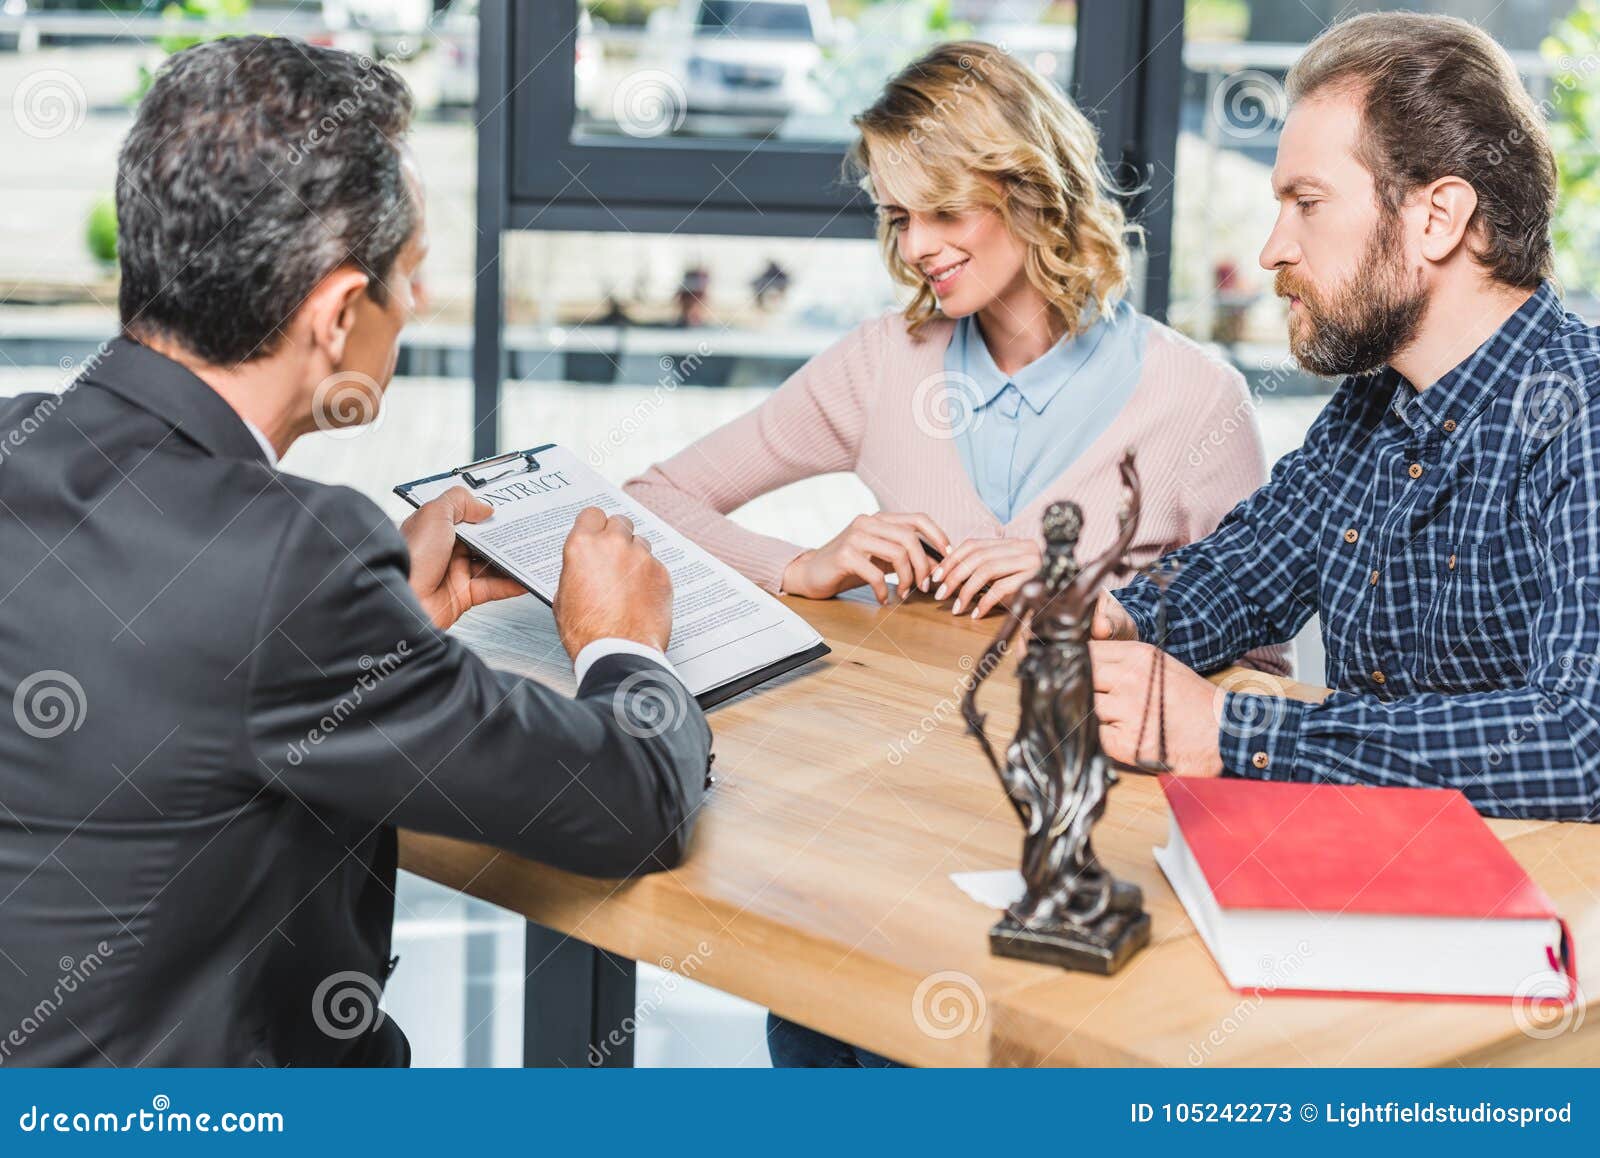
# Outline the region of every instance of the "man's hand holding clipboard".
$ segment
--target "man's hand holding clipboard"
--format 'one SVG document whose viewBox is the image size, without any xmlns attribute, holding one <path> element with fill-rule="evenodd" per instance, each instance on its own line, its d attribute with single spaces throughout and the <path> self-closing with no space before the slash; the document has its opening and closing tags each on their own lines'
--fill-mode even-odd
<svg viewBox="0 0 1600 1158">
<path fill-rule="evenodd" d="M 492 514 L 491 505 L 474 497 L 464 488 L 455 488 L 426 503 L 404 521 L 400 528 L 411 555 L 410 583 L 425 611 L 440 630 L 447 629 L 472 606 L 525 594 L 526 589 L 485 562 L 475 559 L 456 535 L 456 524 L 481 522 Z"/>
<path fill-rule="evenodd" d="M 467 548 L 555 609 L 562 642 L 573 653 L 599 640 L 625 641 L 660 653 L 704 708 L 714 705 L 828 653 L 826 643 L 801 617 L 610 483 L 564 446 L 545 444 L 496 456 L 395 486 L 396 493 L 421 510 L 459 489 L 474 503 L 437 515 L 441 529 L 447 522 Z M 502 597 L 499 583 L 472 586 L 488 574 L 451 569 L 435 562 L 444 590 L 434 602 L 446 617 L 483 597 Z"/>
<path fill-rule="evenodd" d="M 627 639 L 664 652 L 671 629 L 672 588 L 669 573 L 652 554 L 648 541 L 634 535 L 632 522 L 624 516 L 608 516 L 597 507 L 581 510 L 565 542 L 562 580 L 555 602 L 556 625 L 564 647 L 573 658 L 589 643 L 602 638 Z M 422 504 L 400 527 L 411 552 L 410 583 L 424 609 L 438 628 L 447 629 L 473 606 L 527 594 L 527 589 L 491 564 L 477 559 L 457 535 L 457 525 L 479 523 L 493 515 L 493 506 L 459 485 Z"/>
</svg>

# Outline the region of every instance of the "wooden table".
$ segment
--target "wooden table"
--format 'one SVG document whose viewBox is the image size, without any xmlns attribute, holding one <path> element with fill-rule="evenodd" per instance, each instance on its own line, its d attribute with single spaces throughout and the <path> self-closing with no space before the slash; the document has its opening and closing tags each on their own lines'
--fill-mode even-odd
<svg viewBox="0 0 1600 1158">
<path fill-rule="evenodd" d="M 958 618 L 922 599 L 885 610 L 868 600 L 789 601 L 829 641 L 832 655 L 711 711 L 718 778 L 700 817 L 687 864 L 675 871 L 627 883 L 581 878 L 489 848 L 410 832 L 401 836 L 401 867 L 524 915 L 529 921 L 527 1058 L 540 1064 L 631 1064 L 631 1040 L 617 1031 L 633 1008 L 633 961 L 646 960 L 771 1008 L 781 1015 L 905 1062 L 922 1065 L 1423 1065 L 1502 1062 L 1558 1064 L 1600 1060 L 1600 1018 L 1540 1037 L 1526 1033 L 1509 1004 L 1421 1003 L 1243 994 L 1227 987 L 1150 853 L 1167 839 L 1168 811 L 1155 779 L 1129 775 L 1116 786 L 1095 837 L 1098 853 L 1116 875 L 1140 884 L 1154 925 L 1151 945 L 1117 975 L 1104 978 L 990 956 L 986 934 L 998 914 L 964 895 L 948 878 L 951 872 L 1016 866 L 1021 827 L 959 718 L 964 683 L 999 621 Z M 1575 933 L 1582 979 L 1594 989 L 1600 940 L 1600 826 L 1490 820 L 1490 825 L 1554 899 Z M 455 630 L 490 663 L 571 690 L 571 673 L 547 608 L 527 597 L 472 611 Z M 1009 663 L 993 673 L 982 694 L 992 736 L 1004 739 L 1016 725 L 1016 687 Z"/>
</svg>

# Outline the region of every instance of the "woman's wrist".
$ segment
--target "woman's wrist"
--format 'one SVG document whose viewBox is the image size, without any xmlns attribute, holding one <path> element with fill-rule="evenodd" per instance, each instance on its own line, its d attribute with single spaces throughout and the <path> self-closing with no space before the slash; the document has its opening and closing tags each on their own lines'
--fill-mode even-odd
<svg viewBox="0 0 1600 1158">
<path fill-rule="evenodd" d="M 806 549 L 791 559 L 782 572 L 779 594 L 796 595 L 802 597 L 808 597 L 803 589 L 804 585 L 798 570 L 815 554 L 815 549 Z"/>
</svg>

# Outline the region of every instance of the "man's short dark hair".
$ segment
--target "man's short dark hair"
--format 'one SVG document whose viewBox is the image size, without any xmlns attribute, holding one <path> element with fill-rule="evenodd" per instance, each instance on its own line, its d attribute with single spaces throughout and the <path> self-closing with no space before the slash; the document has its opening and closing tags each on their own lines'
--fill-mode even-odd
<svg viewBox="0 0 1600 1158">
<path fill-rule="evenodd" d="M 1287 85 L 1291 101 L 1347 86 L 1362 103 L 1362 125 L 1357 157 L 1373 174 L 1383 210 L 1396 213 L 1408 193 L 1447 175 L 1469 182 L 1477 192 L 1475 257 L 1494 279 L 1508 285 L 1530 289 L 1551 274 L 1553 263 L 1550 224 L 1556 202 L 1557 166 L 1543 118 L 1520 82 L 1508 54 L 1486 33 L 1459 18 L 1403 12 L 1364 14 L 1335 25 L 1316 39 L 1289 73 Z"/>
<path fill-rule="evenodd" d="M 160 69 L 120 153 L 116 186 L 121 321 L 131 336 L 165 336 L 212 365 L 235 365 L 272 352 L 284 326 L 322 278 L 344 264 L 360 267 L 372 277 L 368 292 L 381 305 L 388 299 L 384 280 L 418 224 L 418 208 L 406 184 L 400 143 L 413 115 L 410 91 L 394 70 L 364 57 L 285 39 L 253 36 L 214 41 L 177 53 Z"/>
</svg>

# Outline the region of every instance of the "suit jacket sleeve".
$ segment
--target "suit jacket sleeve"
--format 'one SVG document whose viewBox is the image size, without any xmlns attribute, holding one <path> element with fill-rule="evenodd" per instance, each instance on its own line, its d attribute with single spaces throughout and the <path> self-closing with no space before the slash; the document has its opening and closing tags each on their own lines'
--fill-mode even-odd
<svg viewBox="0 0 1600 1158">
<path fill-rule="evenodd" d="M 530 681 L 492 670 L 460 643 L 435 628 L 408 586 L 409 554 L 401 535 L 376 506 L 350 490 L 320 490 L 288 528 L 271 565 L 252 659 L 249 744 L 265 790 L 289 794 L 313 810 L 333 809 L 372 822 L 485 842 L 568 870 L 599 876 L 625 876 L 672 867 L 682 859 L 709 765 L 710 730 L 696 701 L 666 667 L 640 656 L 615 654 L 595 662 L 573 699 Z"/>
</svg>

